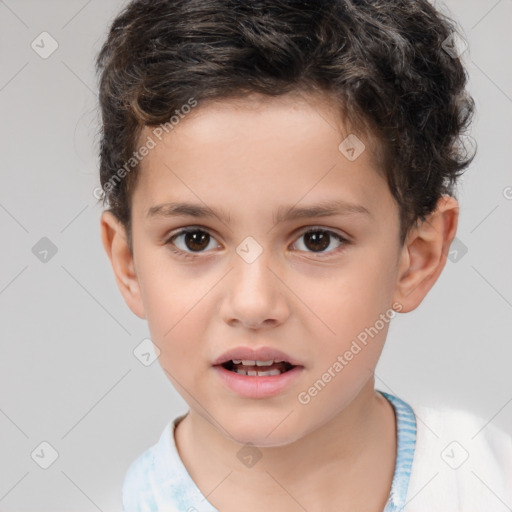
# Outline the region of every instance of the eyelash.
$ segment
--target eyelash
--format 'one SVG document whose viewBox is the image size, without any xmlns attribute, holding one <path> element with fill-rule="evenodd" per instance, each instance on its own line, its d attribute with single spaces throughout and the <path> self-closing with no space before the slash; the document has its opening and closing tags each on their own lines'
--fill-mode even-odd
<svg viewBox="0 0 512 512">
<path fill-rule="evenodd" d="M 173 242 L 173 240 L 182 235 L 192 232 L 197 232 L 197 231 L 206 233 L 212 236 L 208 230 L 200 227 L 191 227 L 187 228 L 183 228 L 170 236 L 164 244 L 168 245 L 171 251 L 183 259 L 196 259 L 202 252 L 190 253 L 176 248 Z M 311 227 L 299 233 L 299 234 L 297 239 L 311 232 L 320 232 L 327 233 L 342 244 L 337 248 L 326 253 L 323 251 L 316 253 L 312 251 L 306 251 L 312 254 L 318 254 L 321 259 L 323 254 L 330 254 L 335 253 L 351 242 L 337 233 L 328 229 L 317 227 Z"/>
</svg>

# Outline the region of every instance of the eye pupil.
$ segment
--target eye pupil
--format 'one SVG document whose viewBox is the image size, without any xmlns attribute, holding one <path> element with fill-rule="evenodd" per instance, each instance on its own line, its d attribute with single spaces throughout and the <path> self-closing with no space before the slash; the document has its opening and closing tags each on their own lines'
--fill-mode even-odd
<svg viewBox="0 0 512 512">
<path fill-rule="evenodd" d="M 312 250 L 316 250 L 319 252 L 325 250 L 329 245 L 330 239 L 330 235 L 327 233 L 319 231 L 311 231 L 304 234 L 305 244 L 308 248 Z M 309 244 L 312 242 L 313 246 L 311 248 Z"/>
<path fill-rule="evenodd" d="M 188 249 L 200 251 L 204 249 L 208 246 L 209 240 L 210 235 L 206 232 L 198 230 L 194 231 L 190 231 L 185 234 L 185 243 Z"/>
</svg>

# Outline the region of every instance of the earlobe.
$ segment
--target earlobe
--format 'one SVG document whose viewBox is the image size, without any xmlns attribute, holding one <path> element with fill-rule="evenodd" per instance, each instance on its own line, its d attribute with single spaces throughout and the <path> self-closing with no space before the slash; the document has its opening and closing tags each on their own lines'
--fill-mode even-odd
<svg viewBox="0 0 512 512">
<path fill-rule="evenodd" d="M 122 224 L 111 211 L 103 211 L 100 222 L 102 243 L 112 265 L 116 281 L 123 297 L 128 306 L 134 314 L 141 318 L 145 318 L 145 313 L 142 300 L 139 281 L 135 266 L 134 259 L 129 247 L 125 228 Z"/>
<path fill-rule="evenodd" d="M 402 307 L 401 312 L 408 312 L 414 310 L 422 301 L 437 280 L 445 265 L 450 245 L 455 236 L 458 222 L 459 205 L 456 199 L 450 196 L 443 196 L 439 200 L 435 211 L 428 216 L 425 220 L 411 230 L 403 246 L 400 261 L 397 284 L 393 300 L 400 303 Z"/>
</svg>

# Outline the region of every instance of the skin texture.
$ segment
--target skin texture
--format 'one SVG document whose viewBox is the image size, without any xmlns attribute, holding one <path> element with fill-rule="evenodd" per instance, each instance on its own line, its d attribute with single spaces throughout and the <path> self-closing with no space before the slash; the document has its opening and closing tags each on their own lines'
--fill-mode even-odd
<svg viewBox="0 0 512 512">
<path fill-rule="evenodd" d="M 453 197 L 442 197 L 434 214 L 410 232 L 404 245 L 399 246 L 399 210 L 378 167 L 371 140 L 359 134 L 367 149 L 351 163 L 337 147 L 351 132 L 337 120 L 333 108 L 321 97 L 288 95 L 270 99 L 253 96 L 238 100 L 224 100 L 197 107 L 144 158 L 132 201 L 133 256 L 129 250 L 123 226 L 107 211 L 101 217 L 102 240 L 124 300 L 136 315 L 147 320 L 153 341 L 160 350 L 159 363 L 191 409 L 176 431 L 176 442 L 184 465 L 210 503 L 223 512 L 262 509 L 292 511 L 349 510 L 382 511 L 390 491 L 396 455 L 396 427 L 393 407 L 374 390 L 374 372 L 385 341 L 389 323 L 307 404 L 300 403 L 296 396 L 311 387 L 365 329 L 375 325 L 380 315 L 394 307 L 403 313 L 415 309 L 436 281 L 445 264 L 447 252 L 456 231 L 459 205 Z M 299 360 L 305 368 L 293 384 L 279 395 L 263 399 L 244 398 L 227 389 L 212 367 L 213 360 L 227 350 L 239 346 L 275 347 Z M 315 204 L 335 198 L 366 207 L 368 212 L 274 222 L 276 209 Z M 181 217 L 148 219 L 147 209 L 171 201 L 186 201 L 223 211 L 231 219 Z M 171 236 L 185 226 L 200 227 L 212 236 L 201 253 L 186 246 L 184 235 L 169 243 Z M 345 245 L 332 236 L 328 247 L 320 253 L 302 235 L 311 226 L 330 231 L 349 240 Z M 248 264 L 235 250 L 250 235 L 263 248 L 260 257 Z M 245 467 L 236 454 L 245 443 L 256 445 L 262 457 L 253 467 Z M 188 260 L 172 252 L 171 247 L 193 255 Z M 151 132 L 147 127 L 140 136 L 143 141 Z"/>
</svg>

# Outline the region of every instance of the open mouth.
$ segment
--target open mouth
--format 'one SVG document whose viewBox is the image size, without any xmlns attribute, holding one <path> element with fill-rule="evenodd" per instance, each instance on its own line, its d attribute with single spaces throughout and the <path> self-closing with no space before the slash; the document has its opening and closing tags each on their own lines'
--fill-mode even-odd
<svg viewBox="0 0 512 512">
<path fill-rule="evenodd" d="M 295 367 L 295 366 L 284 361 L 259 361 L 237 360 L 236 359 L 227 361 L 221 365 L 225 369 L 242 375 L 249 376 L 263 377 L 266 376 L 276 376 L 289 371 Z"/>
</svg>

